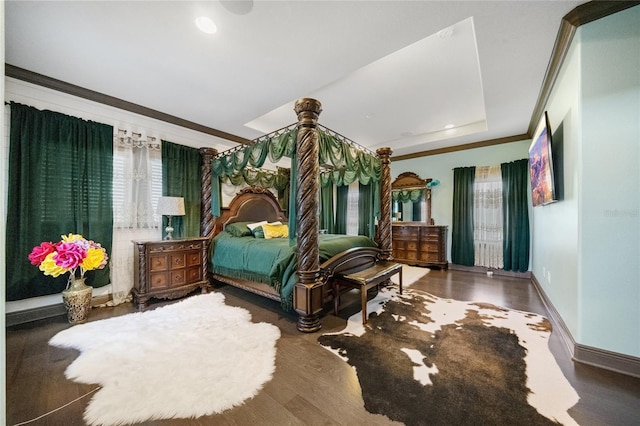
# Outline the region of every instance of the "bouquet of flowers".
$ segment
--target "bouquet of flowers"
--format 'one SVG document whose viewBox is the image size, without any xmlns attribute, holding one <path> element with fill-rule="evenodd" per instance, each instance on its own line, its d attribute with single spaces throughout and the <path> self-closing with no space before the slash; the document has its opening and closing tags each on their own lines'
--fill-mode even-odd
<svg viewBox="0 0 640 426">
<path fill-rule="evenodd" d="M 106 266 L 108 258 L 106 251 L 100 244 L 86 239 L 82 235 L 70 234 L 62 236 L 62 240 L 56 243 L 48 242 L 43 242 L 38 246 L 34 247 L 32 251 L 28 257 L 32 265 L 37 266 L 46 275 L 57 277 L 69 271 L 70 273 L 68 286 L 76 275 L 76 271 L 79 271 L 80 278 L 83 278 L 86 271 L 97 269 L 101 269 Z"/>
</svg>

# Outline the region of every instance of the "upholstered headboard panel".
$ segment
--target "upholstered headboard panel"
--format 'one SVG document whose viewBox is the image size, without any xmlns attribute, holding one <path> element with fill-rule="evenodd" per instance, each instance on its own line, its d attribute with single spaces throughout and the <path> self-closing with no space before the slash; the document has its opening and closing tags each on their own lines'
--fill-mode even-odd
<svg viewBox="0 0 640 426">
<path fill-rule="evenodd" d="M 230 203 L 228 209 L 224 209 L 222 215 L 216 220 L 214 234 L 215 235 L 222 231 L 227 224 L 236 222 L 249 221 L 265 221 L 272 222 L 276 221 L 287 222 L 287 217 L 285 213 L 281 208 L 275 196 L 270 191 L 260 187 L 247 187 L 240 191 Z"/>
</svg>

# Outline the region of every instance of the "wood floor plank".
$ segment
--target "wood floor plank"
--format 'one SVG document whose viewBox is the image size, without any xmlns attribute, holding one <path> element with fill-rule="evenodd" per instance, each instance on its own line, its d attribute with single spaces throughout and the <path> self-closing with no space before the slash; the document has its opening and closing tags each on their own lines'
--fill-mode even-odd
<svg viewBox="0 0 640 426">
<path fill-rule="evenodd" d="M 353 296 L 355 301 L 340 311 L 339 316 L 324 315 L 321 333 L 303 334 L 296 331 L 296 314 L 283 312 L 279 303 L 252 295 L 235 288 L 224 286 L 216 290 L 225 295 L 226 304 L 246 308 L 252 315 L 252 321 L 274 323 L 282 332 L 277 344 L 276 369 L 273 379 L 266 384 L 260 393 L 240 406 L 216 415 L 190 419 L 173 419 L 142 422 L 144 426 L 263 425 L 396 425 L 384 416 L 366 413 L 357 376 L 351 367 L 316 342 L 322 332 L 340 331 L 350 315 L 359 311 L 358 293 L 343 295 L 345 303 Z M 7 378 L 7 424 L 11 425 L 31 419 L 63 405 L 91 391 L 95 386 L 74 383 L 64 377 L 64 370 L 78 355 L 77 351 L 48 346 L 49 339 L 68 326 L 65 316 L 7 328 L 6 338 Z M 569 413 L 583 426 L 639 424 L 640 415 L 640 379 L 574 363 L 558 332 L 554 330 L 549 341 L 550 348 L 564 374 L 579 394 L 580 401 Z M 549 316 L 533 285 L 526 279 L 459 271 L 433 270 L 409 287 L 429 292 L 438 297 L 470 301 L 480 301 Z M 84 425 L 82 415 L 89 401 L 90 395 L 30 425 Z M 94 321 L 136 311 L 130 303 L 116 307 L 92 309 L 90 319 Z M 171 302 L 154 303 L 153 308 Z"/>
</svg>

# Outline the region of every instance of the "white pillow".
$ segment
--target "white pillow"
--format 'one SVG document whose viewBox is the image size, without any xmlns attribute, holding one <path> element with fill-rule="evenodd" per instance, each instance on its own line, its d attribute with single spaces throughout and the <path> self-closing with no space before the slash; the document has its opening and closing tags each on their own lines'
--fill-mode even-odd
<svg viewBox="0 0 640 426">
<path fill-rule="evenodd" d="M 247 227 L 252 231 L 257 227 L 262 225 L 267 224 L 267 221 L 260 221 L 262 222 L 250 223 L 252 224 L 247 224 Z"/>
</svg>

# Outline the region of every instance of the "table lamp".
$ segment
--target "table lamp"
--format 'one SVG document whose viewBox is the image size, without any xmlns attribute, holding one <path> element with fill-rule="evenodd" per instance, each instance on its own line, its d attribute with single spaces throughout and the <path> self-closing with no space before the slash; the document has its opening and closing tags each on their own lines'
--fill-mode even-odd
<svg viewBox="0 0 640 426">
<path fill-rule="evenodd" d="M 172 216 L 185 216 L 184 197 L 175 197 L 163 196 L 158 199 L 157 208 L 157 213 L 159 214 L 168 216 L 168 223 L 165 229 L 166 234 L 165 240 L 172 240 L 173 238 L 172 234 L 174 229 L 171 225 L 171 220 Z"/>
</svg>

